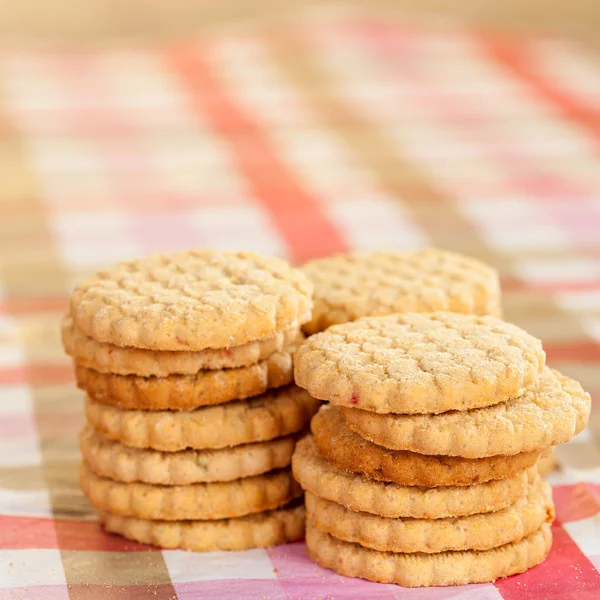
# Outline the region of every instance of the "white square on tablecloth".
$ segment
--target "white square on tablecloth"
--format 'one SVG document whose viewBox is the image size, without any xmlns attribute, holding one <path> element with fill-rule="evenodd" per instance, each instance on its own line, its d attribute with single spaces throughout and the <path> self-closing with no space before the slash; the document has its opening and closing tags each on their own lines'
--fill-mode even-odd
<svg viewBox="0 0 600 600">
<path fill-rule="evenodd" d="M 577 521 L 573 521 L 563 524 L 563 527 L 584 554 L 588 557 L 600 555 L 600 513 L 593 516 L 583 519 Z"/>
<path fill-rule="evenodd" d="M 11 549 L 9 550 L 0 550 L 0 589 L 23 586 L 25 581 L 27 586 L 48 585 L 67 585 L 62 564 L 60 551 L 56 549 Z"/>
<path fill-rule="evenodd" d="M 253 549 L 240 552 L 224 552 L 194 553 L 177 550 L 163 550 L 163 556 L 173 583 L 179 583 L 203 580 L 248 579 L 276 579 L 277 577 L 270 559 L 265 549 Z"/>
<path fill-rule="evenodd" d="M 49 494 L 47 490 L 16 490 L 0 489 L 0 515 L 5 515 L 35 517 L 51 517 L 53 513 Z"/>
<path fill-rule="evenodd" d="M 31 389 L 28 385 L 22 384 L 12 384 L 0 385 L 0 416 L 25 416 L 29 415 L 33 420 L 35 409 Z"/>
<path fill-rule="evenodd" d="M 564 291 L 560 292 L 555 295 L 555 298 L 560 307 L 564 310 L 575 312 L 593 312 L 597 311 L 600 304 L 600 290 L 587 290 Z"/>
<path fill-rule="evenodd" d="M 407 589 L 396 586 L 392 589 L 393 596 L 395 600 L 497 600 L 503 600 L 502 593 L 491 583 L 484 583 L 482 584 L 473 584 L 450 587 L 428 587 Z"/>
</svg>

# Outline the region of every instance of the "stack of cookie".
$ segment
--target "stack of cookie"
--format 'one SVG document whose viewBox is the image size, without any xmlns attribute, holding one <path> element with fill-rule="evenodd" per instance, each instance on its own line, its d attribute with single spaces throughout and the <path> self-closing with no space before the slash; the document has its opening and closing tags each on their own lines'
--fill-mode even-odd
<svg viewBox="0 0 600 600">
<path fill-rule="evenodd" d="M 387 251 L 374 251 L 339 254 L 310 261 L 301 268 L 314 285 L 314 305 L 311 320 L 304 325 L 303 330 L 309 334 L 317 333 L 332 325 L 353 321 L 360 317 L 384 315 L 396 313 L 445 311 L 465 314 L 501 316 L 502 312 L 500 282 L 498 272 L 490 266 L 478 260 L 460 254 L 433 248 L 423 250 L 399 252 Z M 538 462 L 538 470 L 544 477 L 556 467 L 552 450 Z"/>
<path fill-rule="evenodd" d="M 554 510 L 548 485 L 539 476 L 536 463 L 549 447 L 565 442 L 585 427 L 592 402 L 578 383 L 545 366 L 545 355 L 540 342 L 517 327 L 490 316 L 482 317 L 440 312 L 369 317 L 333 327 L 308 339 L 295 354 L 295 381 L 317 398 L 329 401 L 311 421 L 312 435 L 299 443 L 293 459 L 293 470 L 307 497 L 307 550 L 318 563 L 342 574 L 410 586 L 447 585 L 489 581 L 523 571 L 543 561 L 550 548 Z"/>
<path fill-rule="evenodd" d="M 304 509 L 289 466 L 295 442 L 320 403 L 293 384 L 292 354 L 301 337 L 300 325 L 310 319 L 312 286 L 303 275 L 282 261 L 249 253 L 198 251 L 155 256 L 126 262 L 101 272 L 76 287 L 62 331 L 65 350 L 74 358 L 77 383 L 86 393 L 87 424 L 79 438 L 82 452 L 81 487 L 96 508 L 108 530 L 145 543 L 196 550 L 239 549 L 287 542 L 303 537 Z"/>
</svg>

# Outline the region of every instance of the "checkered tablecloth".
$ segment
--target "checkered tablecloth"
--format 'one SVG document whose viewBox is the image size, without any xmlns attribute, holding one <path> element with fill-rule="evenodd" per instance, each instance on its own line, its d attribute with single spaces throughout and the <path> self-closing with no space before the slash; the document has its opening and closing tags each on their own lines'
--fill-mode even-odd
<svg viewBox="0 0 600 600">
<path fill-rule="evenodd" d="M 479 257 L 501 269 L 507 317 L 543 340 L 550 364 L 576 378 L 600 401 L 600 63 L 568 42 L 554 39 L 516 39 L 468 30 L 415 27 L 385 15 L 318 12 L 287 22 L 239 26 L 197 39 L 144 46 L 0 51 L 0 599 L 29 600 L 166 598 L 219 600 L 416 599 L 463 598 L 469 600 L 575 598 L 600 599 L 600 410 L 596 407 L 588 430 L 557 452 L 562 471 L 552 477 L 557 508 L 553 550 L 545 563 L 526 574 L 489 584 L 456 589 L 409 590 L 339 577 L 306 559 L 303 543 L 240 553 L 198 554 L 149 548 L 101 532 L 93 511 L 78 490 L 77 434 L 82 422 L 82 401 L 59 343 L 59 321 L 74 281 L 100 266 L 155 251 L 194 247 L 249 249 L 298 261 L 342 250 L 387 247 L 401 249 L 435 245 Z"/>
</svg>

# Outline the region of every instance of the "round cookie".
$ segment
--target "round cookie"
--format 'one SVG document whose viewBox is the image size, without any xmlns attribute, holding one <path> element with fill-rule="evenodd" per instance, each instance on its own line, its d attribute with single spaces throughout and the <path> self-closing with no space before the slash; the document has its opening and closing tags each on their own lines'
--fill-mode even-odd
<svg viewBox="0 0 600 600">
<path fill-rule="evenodd" d="M 181 486 L 166 486 L 143 483 L 123 483 L 100 477 L 91 472 L 86 466 L 82 465 L 80 471 L 80 485 L 84 494 L 92 504 L 102 511 L 118 515 L 155 520 L 211 520 L 237 517 L 277 508 L 300 496 L 301 492 L 289 469 L 284 469 L 270 473 L 227 482 L 200 483 Z"/>
<path fill-rule="evenodd" d="M 407 517 L 423 519 L 433 519 L 464 516 L 479 513 L 486 513 L 500 510 L 514 503 L 525 494 L 528 480 L 537 476 L 535 468 L 504 480 L 496 480 L 470 486 L 425 488 L 412 486 L 404 486 L 376 481 L 359 474 L 351 473 L 335 467 L 319 456 L 312 435 L 298 442 L 292 460 L 293 474 L 304 490 L 358 512 L 366 512 L 390 518 Z"/>
<path fill-rule="evenodd" d="M 452 411 L 434 415 L 375 414 L 371 412 L 344 407 L 340 408 L 342 417 L 353 431 L 376 444 L 387 448 L 433 455 L 458 456 L 472 459 L 497 455 L 511 455 L 538 450 L 566 442 L 585 428 L 591 408 L 591 396 L 584 391 L 579 383 L 545 366 L 534 388 L 529 389 L 520 397 L 489 407 L 465 411 Z"/>
<path fill-rule="evenodd" d="M 307 333 L 313 334 L 324 330 L 332 325 L 353 321 L 361 317 L 383 315 L 402 312 L 424 312 L 445 311 L 469 314 L 501 316 L 499 275 L 496 270 L 477 260 L 455 253 L 434 249 L 425 249 L 420 251 L 404 252 L 374 251 L 335 255 L 311 261 L 301 268 L 314 285 L 314 303 L 312 319 L 303 326 Z"/>
<path fill-rule="evenodd" d="M 539 478 L 535 483 L 529 484 L 527 494 L 512 505 L 500 511 L 484 514 L 476 514 L 460 518 L 431 519 L 391 519 L 367 513 L 353 512 L 340 505 L 306 492 L 307 518 L 320 529 L 339 539 L 383 552 L 420 553 L 433 553 L 468 550 L 486 550 L 517 541 L 533 533 L 545 522 L 552 523 L 554 516 L 551 488 Z"/>
<path fill-rule="evenodd" d="M 207 349 L 199 351 L 156 351 L 133 348 L 123 348 L 115 345 L 99 342 L 81 333 L 73 324 L 71 317 L 67 315 L 63 320 L 61 332 L 63 345 L 67 354 L 73 357 L 76 363 L 101 373 L 109 373 L 123 375 L 129 375 L 165 377 L 174 374 L 194 374 L 202 370 L 213 370 L 237 368 L 251 365 L 264 360 L 273 354 L 294 343 L 298 338 L 298 327 L 276 332 L 268 338 L 229 348 Z"/>
<path fill-rule="evenodd" d="M 554 448 L 552 448 L 550 452 L 543 454 L 537 464 L 537 470 L 541 477 L 548 477 L 557 467 L 557 463 L 555 455 Z"/>
<path fill-rule="evenodd" d="M 199 408 L 193 411 L 161 411 L 127 410 L 94 401 L 86 396 L 85 411 L 87 420 L 94 428 L 108 438 L 136 448 L 150 448 L 166 452 L 174 452 L 188 449 L 213 449 L 265 441 L 298 432 L 304 428 L 321 404 L 319 400 L 313 398 L 303 389 L 292 384 L 246 400 Z"/>
<path fill-rule="evenodd" d="M 227 348 L 270 337 L 276 332 L 295 327 L 309 320 L 312 306 L 312 285 L 304 274 L 280 259 L 265 257 L 249 252 L 231 252 L 208 250 L 194 250 L 164 254 L 155 254 L 141 259 L 131 260 L 100 271 L 76 287 L 71 297 L 70 313 L 78 330 L 97 341 L 121 346 L 153 350 L 196 351 L 208 348 Z"/>
<path fill-rule="evenodd" d="M 92 472 L 99 476 L 122 482 L 140 482 L 165 485 L 184 485 L 203 482 L 230 481 L 241 478 L 257 475 L 281 468 L 289 466 L 297 437 L 293 435 L 268 441 L 215 450 L 185 450 L 173 453 L 127 447 L 117 442 L 105 438 L 87 425 L 82 431 L 80 437 L 80 448 L 85 463 Z"/>
<path fill-rule="evenodd" d="M 540 450 L 511 456 L 495 456 L 479 459 L 418 454 L 413 452 L 390 450 L 374 444 L 352 431 L 340 415 L 337 407 L 323 406 L 312 419 L 311 428 L 316 446 L 320 454 L 333 465 L 344 470 L 361 473 L 372 479 L 380 481 L 390 481 L 401 485 L 431 487 L 446 486 L 466 486 L 491 480 L 506 479 L 535 465 L 540 457 Z"/>
<path fill-rule="evenodd" d="M 489 316 L 483 317 L 450 313 L 400 314 L 381 317 L 368 317 L 333 327 L 306 340 L 297 351 L 294 358 L 295 381 L 313 396 L 336 404 L 379 413 L 439 413 L 451 410 L 465 410 L 493 405 L 520 396 L 535 383 L 545 364 L 545 355 L 540 341 L 513 325 Z"/>
<path fill-rule="evenodd" d="M 214 405 L 259 395 L 270 389 L 287 385 L 293 380 L 292 349 L 288 348 L 286 352 L 277 352 L 265 360 L 253 365 L 236 369 L 214 370 L 201 371 L 193 375 L 171 375 L 165 378 L 129 376 L 101 373 L 76 364 L 75 372 L 77 385 L 95 400 L 126 409 L 159 410 L 190 410 L 203 406 Z"/>
<path fill-rule="evenodd" d="M 182 521 L 156 521 L 122 516 L 104 512 L 100 512 L 100 520 L 106 530 L 123 536 L 131 540 L 164 548 L 197 551 L 241 550 L 273 546 L 303 539 L 305 523 L 305 510 L 301 501 L 297 500 L 281 508 L 237 518 L 207 521 L 190 520 Z"/>
<path fill-rule="evenodd" d="M 489 582 L 525 571 L 542 562 L 547 556 L 552 544 L 552 536 L 549 524 L 544 524 L 540 529 L 519 541 L 485 551 L 446 552 L 435 554 L 411 554 L 380 552 L 340 540 L 317 528 L 309 520 L 306 529 L 306 546 L 308 555 L 319 564 L 342 575 L 361 578 L 384 583 L 394 583 L 406 587 L 441 586 Z"/>
</svg>

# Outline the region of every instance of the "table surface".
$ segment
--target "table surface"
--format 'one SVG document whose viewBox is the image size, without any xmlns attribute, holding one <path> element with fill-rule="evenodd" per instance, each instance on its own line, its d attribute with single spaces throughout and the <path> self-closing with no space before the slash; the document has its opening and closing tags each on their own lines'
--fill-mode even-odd
<svg viewBox="0 0 600 600">
<path fill-rule="evenodd" d="M 226 29 L 201 37 L 157 44 L 113 45 L 94 50 L 58 47 L 51 51 L 17 49 L 0 53 L 0 598 L 175 598 L 255 599 L 447 598 L 457 590 L 410 590 L 342 578 L 309 562 L 301 542 L 269 550 L 207 555 L 151 549 L 103 533 L 77 485 L 78 462 L 77 434 L 82 424 L 82 397 L 73 384 L 72 367 L 60 348 L 59 322 L 74 282 L 102 265 L 151 252 L 199 246 L 251 250 L 285 257 L 294 262 L 349 249 L 443 247 L 476 256 L 496 266 L 502 275 L 506 317 L 542 339 L 551 365 L 580 380 L 597 399 L 600 387 L 600 63 L 573 43 L 553 38 L 522 38 L 461 28 L 417 28 L 373 12 L 316 12 L 283 22 Z M 552 476 L 557 512 L 554 547 L 546 563 L 522 576 L 462 590 L 466 599 L 568 598 L 591 599 L 600 596 L 600 411 L 594 410 L 589 429 L 557 452 L 562 471 Z"/>
</svg>

